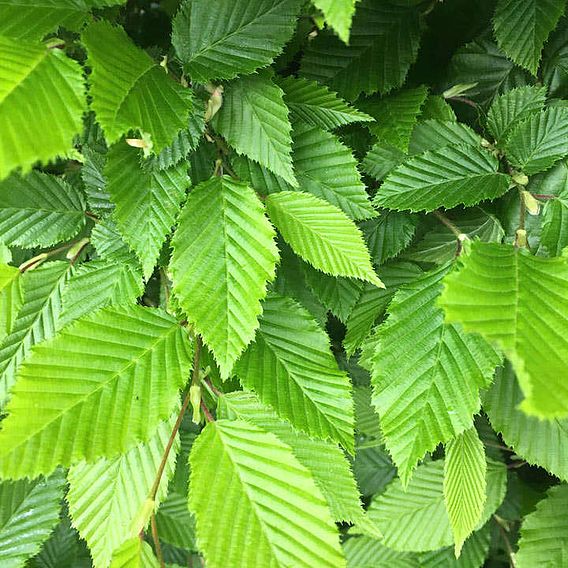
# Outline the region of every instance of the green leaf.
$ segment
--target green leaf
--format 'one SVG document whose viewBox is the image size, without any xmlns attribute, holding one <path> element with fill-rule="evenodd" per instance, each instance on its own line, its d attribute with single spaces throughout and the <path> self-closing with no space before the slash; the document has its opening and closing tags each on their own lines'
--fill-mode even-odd
<svg viewBox="0 0 568 568">
<path fill-rule="evenodd" d="M 477 527 L 481 519 L 486 499 L 486 480 L 487 466 L 484 447 L 474 427 L 471 427 L 446 444 L 446 455 L 444 473 L 444 500 L 454 538 L 456 558 L 460 556 L 464 542 Z"/>
<path fill-rule="evenodd" d="M 508 137 L 515 126 L 520 122 L 543 110 L 546 99 L 546 89 L 542 87 L 527 86 L 513 89 L 496 98 L 493 102 L 489 110 L 487 117 L 487 125 L 489 130 L 498 142 L 504 142 Z"/>
<path fill-rule="evenodd" d="M 455 113 L 450 105 L 442 95 L 436 95 L 430 94 L 427 98 L 422 108 L 420 119 L 422 121 L 430 120 L 447 121 L 451 121 L 456 122 L 457 120 Z"/>
<path fill-rule="evenodd" d="M 357 0 L 313 0 L 313 3 L 323 14 L 327 23 L 332 27 L 340 39 L 347 44 L 349 41 L 350 30 L 353 16 L 355 12 L 355 5 Z"/>
<path fill-rule="evenodd" d="M 28 248 L 50 246 L 59 242 L 68 240 L 75 236 L 84 225 L 85 221 L 83 197 L 77 189 L 61 179 L 50 175 L 38 172 L 32 172 L 25 178 L 15 174 L 0 183 L 0 233 L 3 243 Z"/>
<path fill-rule="evenodd" d="M 153 168 L 147 163 L 140 163 L 140 156 L 138 150 L 129 146 L 125 143 L 119 143 L 110 149 L 104 175 L 108 180 L 107 189 L 115 206 L 113 217 L 122 236 L 141 261 L 145 278 L 150 278 L 165 239 L 174 224 L 189 183 L 187 172 L 187 165 L 183 162 L 171 168 L 160 170 Z"/>
<path fill-rule="evenodd" d="M 362 168 L 364 172 L 379 181 L 383 181 L 391 171 L 404 162 L 406 156 L 403 152 L 394 146 L 383 142 L 378 142 L 369 150 L 362 163 Z"/>
<path fill-rule="evenodd" d="M 473 416 L 480 408 L 479 389 L 489 385 L 500 357 L 480 336 L 464 334 L 456 325 L 445 324 L 443 311 L 436 304 L 443 286 L 441 282 L 452 265 L 447 265 L 427 273 L 402 287 L 395 295 L 388 309 L 389 317 L 377 330 L 376 345 L 371 360 L 371 374 L 374 391 L 373 402 L 380 417 L 385 444 L 398 468 L 402 483 L 406 485 L 418 460 L 422 459 L 425 453 L 433 451 L 439 443 L 446 442 L 473 425 Z"/>
<path fill-rule="evenodd" d="M 451 146 L 464 145 L 481 147 L 481 137 L 467 125 L 453 121 L 426 120 L 418 123 L 413 130 L 409 146 L 409 154 L 419 154 L 431 150 L 438 150 Z"/>
<path fill-rule="evenodd" d="M 199 185 L 192 190 L 180 217 L 179 226 L 172 240 L 173 253 L 171 267 L 175 294 L 188 318 L 213 352 L 224 378 L 228 377 L 236 360 L 253 338 L 262 309 L 260 303 L 266 294 L 267 283 L 274 278 L 278 252 L 274 241 L 275 233 L 264 214 L 264 208 L 252 190 L 246 185 L 226 177 L 217 177 Z"/>
<path fill-rule="evenodd" d="M 327 87 L 306 79 L 289 76 L 278 80 L 278 84 L 284 90 L 284 101 L 294 116 L 306 123 L 327 130 L 332 130 L 348 124 L 373 121 L 373 118 L 350 105 Z"/>
<path fill-rule="evenodd" d="M 23 295 L 21 273 L 17 268 L 4 264 L 0 264 L 0 344 L 11 331 L 23 302 Z"/>
<path fill-rule="evenodd" d="M 380 288 L 384 286 L 372 268 L 371 261 L 360 232 L 353 222 L 338 208 L 314 196 L 305 193 L 288 191 L 269 195 L 266 200 L 267 208 L 271 219 L 295 252 L 317 269 L 334 276 L 342 276 L 356 278 L 373 283 Z"/>
<path fill-rule="evenodd" d="M 568 247 L 568 188 L 555 198 L 546 202 L 542 216 L 542 221 L 541 244 L 546 247 L 550 255 L 555 256 L 560 256 L 567 245 Z"/>
<path fill-rule="evenodd" d="M 160 310 L 134 306 L 122 308 L 104 308 L 66 328 L 53 339 L 34 347 L 32 355 L 21 368 L 11 399 L 6 408 L 8 415 L 0 432 L 0 472 L 4 477 L 18 478 L 51 472 L 59 464 L 66 466 L 84 459 L 91 462 L 99 457 L 111 457 L 151 437 L 160 421 L 169 417 L 176 403 L 179 389 L 186 381 L 190 366 L 191 350 L 186 333 L 176 321 Z"/>
<path fill-rule="evenodd" d="M 521 528 L 521 537 L 519 541 L 519 549 L 516 555 L 517 567 L 522 568 L 531 568 L 535 566 L 561 566 L 565 564 L 568 558 L 568 525 L 565 512 L 568 507 L 568 486 L 564 484 L 551 488 L 548 492 L 546 498 L 539 502 L 535 511 L 526 517 Z"/>
<path fill-rule="evenodd" d="M 565 257 L 550 259 L 535 257 L 512 246 L 474 242 L 471 254 L 464 259 L 462 269 L 447 276 L 440 304 L 446 313 L 446 321 L 460 323 L 466 331 L 478 333 L 502 350 L 513 364 L 526 398 L 521 405 L 523 411 L 542 418 L 550 418 L 568 416 L 568 388 L 562 377 L 567 373 L 565 353 L 568 349 L 568 320 L 565 315 L 564 304 L 568 299 L 568 263 Z"/>
<path fill-rule="evenodd" d="M 124 4 L 126 0 L 0 0 L 0 35 L 9 36 L 21 40 L 40 40 L 48 33 L 57 31 L 60 26 L 69 29 L 78 29 L 88 17 L 91 9 Z"/>
<path fill-rule="evenodd" d="M 157 64 L 142 50 L 133 44 L 122 28 L 116 27 L 105 21 L 101 20 L 89 25 L 82 35 L 83 42 L 88 52 L 88 64 L 93 70 L 89 77 L 92 100 L 91 105 L 104 132 L 107 143 L 111 145 L 131 130 L 139 130 L 142 135 L 149 135 L 153 150 L 156 154 L 172 142 L 180 130 L 187 127 L 189 115 L 192 107 L 192 96 L 189 90 L 184 88 L 166 75 L 161 66 Z"/>
<path fill-rule="evenodd" d="M 58 322 L 59 328 L 94 311 L 99 308 L 109 305 L 120 305 L 133 304 L 143 291 L 143 283 L 141 270 L 127 256 L 118 261 L 97 260 L 81 264 L 70 278 L 62 293 L 62 312 Z"/>
<path fill-rule="evenodd" d="M 527 175 L 531 175 L 547 169 L 568 153 L 568 108 L 552 107 L 530 117 L 516 126 L 512 131 L 505 145 L 505 151 L 511 164 L 520 169 Z"/>
<path fill-rule="evenodd" d="M 420 43 L 419 15 L 417 9 L 369 0 L 364 0 L 358 5 L 351 29 L 349 48 L 336 37 L 329 33 L 321 33 L 309 46 L 302 60 L 301 74 L 306 77 L 328 85 L 349 100 L 354 100 L 362 92 L 369 94 L 377 92 L 384 94 L 403 84 L 411 64 L 415 61 Z"/>
<path fill-rule="evenodd" d="M 497 369 L 495 381 L 484 397 L 483 407 L 488 416 L 494 430 L 500 434 L 507 445 L 513 448 L 516 453 L 529 463 L 541 466 L 554 475 L 564 481 L 568 481 L 568 462 L 566 458 L 564 449 L 568 443 L 568 419 L 540 420 L 536 417 L 528 416 L 518 408 L 523 398 L 521 389 L 510 364 L 506 363 L 504 367 Z"/>
<path fill-rule="evenodd" d="M 47 162 L 72 149 L 73 138 L 82 129 L 82 116 L 85 105 L 84 86 L 81 67 L 58 49 L 48 49 L 44 45 L 0 36 L 0 74 L 2 81 L 0 94 L 0 180 L 19 167 L 25 174 L 36 161 Z"/>
<path fill-rule="evenodd" d="M 369 518 L 378 526 L 384 536 L 383 544 L 392 550 L 422 552 L 435 550 L 450 545 L 454 542 L 449 518 L 445 508 L 444 497 L 444 459 L 433 462 L 426 463 L 418 467 L 409 485 L 405 489 L 400 479 L 396 479 L 388 486 L 386 491 L 373 500 L 368 511 Z M 504 464 L 487 459 L 487 489 L 486 500 L 482 516 L 477 528 L 481 528 L 504 500 L 508 473 Z"/>
<path fill-rule="evenodd" d="M 39 478 L 35 480 L 4 481 L 0 483 L 0 544 L 0 556 L 3 568 L 17 568 L 23 566 L 27 560 L 37 554 L 59 520 L 59 516 L 65 488 L 65 479 L 62 472 L 58 471 L 48 478 Z"/>
<path fill-rule="evenodd" d="M 125 453 L 110 459 L 103 458 L 91 463 L 82 462 L 71 467 L 68 474 L 69 489 L 66 498 L 72 523 L 88 546 L 95 566 L 108 566 L 115 550 L 131 537 L 134 529 L 133 524 L 143 509 L 149 495 L 175 420 L 175 414 L 170 420 L 159 424 L 155 433 L 147 442 L 133 447 Z M 156 507 L 165 496 L 169 479 L 174 471 L 178 443 L 176 443 L 169 454 L 156 498 Z"/>
<path fill-rule="evenodd" d="M 505 193 L 509 186 L 509 176 L 498 172 L 498 161 L 493 155 L 475 146 L 462 146 L 449 147 L 425 153 L 412 158 L 394 170 L 387 178 L 375 196 L 374 203 L 379 206 L 397 210 L 431 211 L 441 207 L 449 209 L 461 204 L 471 206 L 485 199 L 494 199 Z"/>
<path fill-rule="evenodd" d="M 345 373 L 339 370 L 330 349 L 329 339 L 308 312 L 291 299 L 270 293 L 263 305 L 263 312 L 255 341 L 237 363 L 236 373 L 243 386 L 255 391 L 264 403 L 272 406 L 281 417 L 289 419 L 293 425 L 311 435 L 324 439 L 331 439 L 342 444 L 348 449 L 353 450 L 353 410 L 349 380 Z"/>
<path fill-rule="evenodd" d="M 361 493 L 365 496 L 371 496 L 375 494 L 383 492 L 385 488 L 396 475 L 396 469 L 383 446 L 378 446 L 366 447 L 357 449 L 353 466 L 354 471 Z"/>
<path fill-rule="evenodd" d="M 412 132 L 417 122 L 422 107 L 428 95 L 428 88 L 421 86 L 416 88 L 399 91 L 389 96 L 382 98 L 363 99 L 358 105 L 375 118 L 376 123 L 369 125 L 371 132 L 377 136 L 381 142 L 392 145 L 403 152 L 407 152 Z"/>
<path fill-rule="evenodd" d="M 103 216 L 111 212 L 114 206 L 106 189 L 106 180 L 104 176 L 104 167 L 106 163 L 106 151 L 102 153 L 85 146 L 81 149 L 84 160 L 81 170 L 81 178 L 83 182 L 88 205 L 91 212 Z"/>
<path fill-rule="evenodd" d="M 216 3 L 214 18 L 208 0 L 192 0 L 185 1 L 173 21 L 172 43 L 187 73 L 196 81 L 205 83 L 213 79 L 232 79 L 238 75 L 252 73 L 255 69 L 268 66 L 280 52 L 293 34 L 296 24 L 296 19 L 301 3 L 297 0 L 221 0 Z"/>
<path fill-rule="evenodd" d="M 287 182 L 282 177 L 278 176 L 263 166 L 245 156 L 234 153 L 231 157 L 231 164 L 235 172 L 240 180 L 248 183 L 248 185 L 263 195 L 276 192 L 293 190 L 294 188 Z"/>
<path fill-rule="evenodd" d="M 239 154 L 243 154 L 280 176 L 293 186 L 297 186 L 292 166 L 291 149 L 291 127 L 288 117 L 288 110 L 283 100 L 283 91 L 273 83 L 267 74 L 241 78 L 233 82 L 226 88 L 222 107 L 213 120 L 214 127 Z"/>
<path fill-rule="evenodd" d="M 316 127 L 297 123 L 294 127 L 293 134 L 293 161 L 299 188 L 329 202 L 343 210 L 346 215 L 355 220 L 366 219 L 377 215 L 371 204 L 357 168 L 357 162 L 348 147 L 342 144 L 337 137 Z"/>
<path fill-rule="evenodd" d="M 273 434 L 290 447 L 298 461 L 311 472 L 315 482 L 327 502 L 335 522 L 355 522 L 363 516 L 357 488 L 349 464 L 340 448 L 328 442 L 311 438 L 302 432 L 297 430 L 287 421 L 282 420 L 268 407 L 262 404 L 253 392 L 232 392 L 219 399 L 220 418 L 228 418 L 232 420 L 245 420 Z"/>
<path fill-rule="evenodd" d="M 500 46 L 514 62 L 530 71 L 535 76 L 539 66 L 543 46 L 550 33 L 556 26 L 565 9 L 565 0 L 499 0 L 497 4 L 493 25 L 496 38 Z"/>
<path fill-rule="evenodd" d="M 197 534 L 207 565 L 213 568 L 238 565 L 244 567 L 306 565 L 337 568 L 346 566 L 339 545 L 338 534 L 325 502 L 310 473 L 294 456 L 291 449 L 274 435 L 246 422 L 221 420 L 208 424 L 194 444 L 190 457 L 191 467 L 189 505 L 196 518 Z M 282 519 L 286 519 L 286 531 L 280 530 Z M 279 495 L 275 501 L 272 495 Z M 250 547 L 251 538 L 255 544 Z M 214 475 L 215 483 L 210 482 Z"/>
<path fill-rule="evenodd" d="M 65 285 L 72 273 L 72 268 L 69 263 L 59 261 L 45 264 L 24 274 L 22 278 L 22 285 L 23 303 L 12 324 L 11 330 L 0 345 L 0 405 L 4 404 L 16 379 L 16 374 L 21 364 L 29 354 L 33 345 L 54 336 L 57 328 L 57 324 L 62 308 L 62 292 Z"/>
<path fill-rule="evenodd" d="M 382 266 L 381 272 L 386 288 L 381 289 L 367 283 L 357 301 L 346 322 L 346 334 L 343 342 L 347 355 L 352 355 L 360 346 L 371 330 L 375 322 L 384 312 L 391 300 L 398 287 L 418 277 L 423 272 L 418 265 L 406 262 L 394 262 Z"/>
<path fill-rule="evenodd" d="M 160 565 L 154 554 L 150 545 L 139 536 L 137 536 L 127 541 L 116 551 L 109 568 L 159 568 Z"/>
</svg>

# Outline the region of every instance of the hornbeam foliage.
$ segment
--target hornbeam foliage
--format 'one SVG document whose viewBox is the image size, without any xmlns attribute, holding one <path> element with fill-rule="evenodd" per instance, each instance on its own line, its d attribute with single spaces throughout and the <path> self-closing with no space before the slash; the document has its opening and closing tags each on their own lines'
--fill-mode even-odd
<svg viewBox="0 0 568 568">
<path fill-rule="evenodd" d="M 478 568 L 563 568 L 568 565 L 568 20 L 565 0 L 207 0 L 0 0 L 0 567 L 15 568 Z"/>
</svg>

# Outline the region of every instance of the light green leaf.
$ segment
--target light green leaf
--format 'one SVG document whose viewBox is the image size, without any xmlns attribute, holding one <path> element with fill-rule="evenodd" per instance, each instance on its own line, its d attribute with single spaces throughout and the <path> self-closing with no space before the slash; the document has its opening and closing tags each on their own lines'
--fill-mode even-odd
<svg viewBox="0 0 568 568">
<path fill-rule="evenodd" d="M 11 331 L 23 302 L 23 295 L 21 273 L 17 268 L 4 264 L 0 264 L 0 346 L 4 339 Z"/>
<path fill-rule="evenodd" d="M 107 180 L 107 189 L 115 206 L 113 217 L 122 236 L 141 261 L 145 278 L 148 279 L 151 275 L 162 246 L 175 221 L 189 183 L 186 162 L 171 168 L 160 170 L 154 168 L 148 163 L 140 163 L 139 151 L 122 142 L 112 147 L 109 152 L 105 172 Z"/>
<path fill-rule="evenodd" d="M 413 130 L 409 146 L 409 154 L 419 154 L 428 151 L 443 149 L 449 146 L 465 145 L 481 147 L 481 139 L 479 135 L 467 125 L 453 121 L 427 120 L 418 123 Z"/>
<path fill-rule="evenodd" d="M 18 568 L 24 565 L 27 560 L 39 552 L 42 545 L 48 538 L 54 527 L 58 523 L 65 486 L 65 479 L 63 473 L 59 471 L 47 478 L 39 478 L 35 480 L 4 481 L 0 483 L 0 557 L 2 561 L 2 568 Z"/>
<path fill-rule="evenodd" d="M 327 87 L 310 80 L 289 76 L 278 80 L 278 84 L 284 90 L 284 101 L 294 116 L 306 123 L 327 130 L 332 130 L 348 124 L 360 122 L 372 122 L 373 118 L 350 105 Z"/>
<path fill-rule="evenodd" d="M 296 123 L 293 130 L 293 161 L 299 188 L 329 202 L 343 210 L 351 219 L 358 220 L 373 217 L 377 214 L 371 204 L 357 168 L 357 162 L 348 147 L 342 144 L 336 136 L 317 127 Z"/>
<path fill-rule="evenodd" d="M 60 328 L 77 319 L 107 305 L 122 305 L 133 304 L 143 291 L 143 283 L 141 269 L 126 255 L 123 259 L 116 261 L 97 260 L 81 264 L 70 278 L 62 293 L 62 303 L 63 309 L 57 326 Z"/>
<path fill-rule="evenodd" d="M 244 420 L 272 433 L 291 448 L 298 461 L 310 471 L 316 484 L 325 498 L 336 522 L 355 522 L 363 517 L 358 491 L 349 464 L 343 452 L 336 445 L 320 440 L 314 439 L 295 429 L 288 421 L 282 420 L 268 407 L 262 404 L 255 394 L 246 391 L 230 393 L 219 399 L 219 410 L 221 418 Z"/>
<path fill-rule="evenodd" d="M 386 491 L 373 500 L 368 511 L 369 518 L 376 523 L 384 536 L 383 544 L 392 550 L 424 552 L 436 550 L 450 545 L 454 542 L 449 518 L 445 508 L 444 497 L 444 460 L 422 464 L 418 467 L 408 487 L 404 488 L 401 480 L 396 479 L 388 486 Z M 482 516 L 477 528 L 481 528 L 500 505 L 505 497 L 507 478 L 507 471 L 504 464 L 487 459 L 487 496 Z"/>
<path fill-rule="evenodd" d="M 565 0 L 498 0 L 493 23 L 495 36 L 500 46 L 514 62 L 530 71 L 535 76 L 539 66 L 543 46 L 550 33 L 556 26 L 565 9 Z"/>
<path fill-rule="evenodd" d="M 22 278 L 22 284 L 23 304 L 13 321 L 10 333 L 6 336 L 0 346 L 0 405 L 4 404 L 16 379 L 16 374 L 21 364 L 29 354 L 32 346 L 55 335 L 62 308 L 62 292 L 65 285 L 72 273 L 72 268 L 69 263 L 57 261 L 45 264 L 24 274 Z"/>
<path fill-rule="evenodd" d="M 159 424 L 156 431 L 148 441 L 133 447 L 125 453 L 110 459 L 103 458 L 91 463 L 82 462 L 71 467 L 68 473 L 69 489 L 66 498 L 72 523 L 89 547 L 95 567 L 108 567 L 114 551 L 132 536 L 134 522 L 142 510 L 149 495 L 175 420 L 175 414 L 170 420 Z M 169 479 L 174 470 L 178 445 L 177 440 L 168 457 L 156 499 L 156 507 L 165 496 Z"/>
<path fill-rule="evenodd" d="M 281 51 L 294 32 L 296 20 L 301 3 L 297 0 L 219 0 L 215 6 L 215 17 L 212 17 L 211 6 L 208 0 L 190 0 L 185 1 L 173 21 L 172 43 L 180 60 L 193 80 L 204 83 L 214 79 L 232 79 L 238 75 L 251 73 L 258 68 L 268 66 Z"/>
<path fill-rule="evenodd" d="M 487 117 L 487 125 L 489 130 L 498 142 L 502 143 L 507 139 L 512 130 L 518 123 L 543 110 L 546 99 L 546 89 L 542 87 L 526 86 L 513 89 L 496 98 L 493 102 L 489 110 Z"/>
<path fill-rule="evenodd" d="M 112 457 L 151 437 L 160 421 L 169 417 L 177 401 L 179 389 L 187 379 L 191 362 L 191 350 L 186 333 L 175 320 L 160 310 L 134 306 L 122 308 L 104 308 L 66 328 L 55 338 L 34 347 L 32 355 L 21 368 L 11 399 L 6 408 L 8 415 L 0 432 L 0 472 L 4 477 L 19 478 L 52 472 L 59 463 L 66 466 L 84 459 L 90 462 L 100 457 Z"/>
<path fill-rule="evenodd" d="M 113 556 L 110 568 L 159 568 L 160 565 L 154 554 L 150 545 L 142 538 L 138 536 L 127 541 L 117 550 Z"/>
<path fill-rule="evenodd" d="M 497 369 L 495 381 L 484 397 L 483 407 L 488 416 L 494 430 L 500 434 L 507 445 L 513 448 L 516 453 L 529 463 L 541 466 L 557 477 L 564 481 L 568 481 L 568 456 L 564 449 L 568 443 L 568 419 L 540 420 L 536 417 L 528 416 L 518 408 L 523 398 L 521 389 L 510 364 L 506 363 L 504 367 Z"/>
<path fill-rule="evenodd" d="M 165 71 L 142 50 L 134 45 L 122 28 L 114 26 L 103 20 L 90 24 L 83 34 L 82 39 L 88 53 L 88 64 L 93 70 L 89 77 L 92 100 L 91 105 L 104 132 L 107 143 L 111 145 L 130 130 L 139 130 L 142 135 L 149 135 L 152 145 L 152 149 L 156 154 L 172 142 L 181 129 L 187 128 L 188 120 L 192 105 L 192 97 L 191 92 L 166 75 Z"/>
<path fill-rule="evenodd" d="M 291 184 L 297 186 L 292 166 L 291 149 L 291 127 L 288 117 L 288 110 L 283 100 L 283 91 L 272 82 L 268 74 L 264 74 L 241 78 L 231 83 L 225 90 L 223 104 L 213 121 L 215 128 L 239 154 L 243 154 L 259 163 Z"/>
<path fill-rule="evenodd" d="M 341 40 L 346 43 L 349 43 L 349 38 L 352 19 L 355 12 L 355 5 L 357 0 L 313 0 L 313 3 L 323 14 L 327 23 L 332 27 Z"/>
<path fill-rule="evenodd" d="M 535 511 L 526 517 L 521 527 L 521 537 L 519 541 L 519 549 L 516 555 L 516 559 L 518 568 L 532 568 L 536 566 L 564 566 L 568 560 L 568 523 L 565 513 L 568 507 L 568 485 L 564 484 L 549 489 L 546 497 L 538 503 Z"/>
<path fill-rule="evenodd" d="M 41 40 L 46 34 L 56 31 L 60 27 L 74 30 L 80 27 L 88 17 L 90 9 L 124 4 L 126 0 L 0 0 L 0 35 L 10 36 L 20 40 Z"/>
<path fill-rule="evenodd" d="M 531 175 L 547 169 L 568 153 L 568 108 L 552 107 L 530 117 L 516 126 L 512 131 L 505 145 L 505 151 L 511 164 L 520 169 L 527 175 Z"/>
<path fill-rule="evenodd" d="M 235 362 L 254 336 L 262 310 L 260 302 L 266 295 L 267 283 L 274 278 L 278 253 L 274 240 L 275 232 L 265 216 L 262 204 L 249 187 L 228 177 L 217 177 L 199 185 L 192 190 L 180 217 L 179 226 L 172 240 L 173 253 L 171 265 L 174 292 L 188 318 L 213 352 L 224 379 L 229 376 Z"/>
<path fill-rule="evenodd" d="M 231 157 L 231 164 L 239 179 L 245 182 L 262 195 L 282 191 L 288 191 L 294 189 L 291 185 L 282 178 L 258 163 L 245 156 L 234 153 Z"/>
<path fill-rule="evenodd" d="M 337 532 L 324 499 L 307 469 L 294 456 L 291 449 L 274 435 L 246 422 L 220 420 L 208 424 L 194 444 L 190 457 L 191 467 L 189 505 L 196 518 L 197 536 L 207 564 L 212 568 L 256 568 L 260 566 L 284 567 L 294 565 L 302 565 L 335 568 L 345 567 Z M 286 519 L 286 531 L 281 530 L 282 519 Z"/>
<path fill-rule="evenodd" d="M 270 194 L 266 200 L 268 212 L 272 220 L 285 239 L 298 255 L 318 269 L 331 275 L 358 278 L 372 283 L 379 287 L 384 286 L 372 268 L 371 261 L 360 231 L 350 219 L 338 208 L 314 196 L 299 192 L 284 192 Z"/>
<path fill-rule="evenodd" d="M 91 242 L 97 252 L 98 256 L 102 259 L 115 262 L 122 262 L 125 258 L 129 258 L 130 262 L 138 262 L 134 255 L 120 234 L 114 221 L 109 217 L 107 217 L 93 227 L 91 234 Z"/>
<path fill-rule="evenodd" d="M 84 145 L 81 151 L 84 159 L 81 171 L 81 178 L 83 182 L 89 210 L 95 214 L 103 216 L 111 212 L 114 206 L 106 189 L 106 180 L 104 176 L 104 167 L 106 163 L 106 149 L 104 154 Z"/>
<path fill-rule="evenodd" d="M 487 466 L 484 447 L 474 427 L 472 427 L 448 442 L 446 446 L 446 455 L 444 473 L 444 500 L 454 538 L 456 558 L 460 556 L 464 542 L 477 527 L 481 519 L 486 499 L 486 480 Z"/>
<path fill-rule="evenodd" d="M 526 399 L 520 404 L 523 411 L 542 418 L 568 417 L 568 387 L 563 379 L 567 372 L 566 355 L 568 348 L 568 320 L 565 313 L 565 304 L 568 300 L 568 263 L 565 257 L 550 259 L 533 256 L 512 246 L 474 242 L 471 254 L 464 258 L 462 269 L 447 276 L 440 304 L 446 313 L 446 321 L 460 323 L 466 331 L 478 333 L 503 351 L 513 364 Z"/>
<path fill-rule="evenodd" d="M 546 202 L 542 215 L 542 221 L 541 244 L 545 246 L 551 256 L 560 256 L 567 245 L 568 247 L 568 189 L 566 189 L 554 199 Z"/>
<path fill-rule="evenodd" d="M 455 325 L 445 324 L 443 311 L 436 304 L 442 288 L 442 280 L 452 265 L 446 265 L 406 284 L 396 293 L 388 309 L 389 317 L 376 331 L 376 344 L 370 361 L 372 382 L 374 390 L 373 401 L 380 417 L 385 444 L 398 468 L 403 485 L 408 484 L 415 465 L 426 453 L 434 450 L 439 443 L 446 442 L 473 425 L 473 416 L 480 408 L 479 389 L 489 386 L 495 368 L 502 358 L 479 336 L 465 334 Z"/>
<path fill-rule="evenodd" d="M 270 293 L 263 305 L 263 312 L 255 341 L 237 363 L 236 373 L 243 386 L 255 391 L 264 403 L 272 406 L 281 417 L 289 419 L 293 425 L 311 435 L 324 439 L 331 439 L 344 445 L 349 450 L 353 450 L 353 410 L 350 383 L 346 373 L 339 370 L 330 349 L 329 338 L 307 311 L 291 299 Z"/>
<path fill-rule="evenodd" d="M 47 247 L 62 241 L 68 240 L 75 236 L 85 224 L 85 204 L 80 191 L 63 180 L 54 176 L 34 171 L 25 177 L 15 174 L 0 183 L 0 233 L 3 244 L 16 245 L 24 248 Z"/>
<path fill-rule="evenodd" d="M 331 33 L 320 33 L 307 49 L 301 63 L 301 74 L 306 77 L 328 85 L 349 100 L 354 100 L 361 93 L 371 94 L 377 92 L 384 94 L 403 84 L 411 64 L 415 61 L 420 43 L 420 28 L 418 11 L 411 7 L 405 7 L 372 0 L 364 0 L 358 5 L 351 29 L 349 48 Z"/>
<path fill-rule="evenodd" d="M 85 107 L 85 90 L 81 67 L 58 49 L 48 49 L 44 45 L 0 36 L 0 74 L 2 80 L 0 90 L 0 180 L 19 167 L 25 174 L 37 160 L 45 163 L 70 150 L 73 145 L 73 137 L 81 131 L 83 111 Z"/>
<path fill-rule="evenodd" d="M 509 186 L 509 176 L 498 172 L 498 161 L 492 154 L 475 146 L 462 146 L 449 147 L 425 153 L 412 158 L 394 170 L 387 178 L 376 194 L 374 201 L 377 206 L 398 210 L 431 211 L 441 207 L 449 209 L 461 204 L 471 206 L 485 199 L 494 199 L 505 193 Z"/>
</svg>

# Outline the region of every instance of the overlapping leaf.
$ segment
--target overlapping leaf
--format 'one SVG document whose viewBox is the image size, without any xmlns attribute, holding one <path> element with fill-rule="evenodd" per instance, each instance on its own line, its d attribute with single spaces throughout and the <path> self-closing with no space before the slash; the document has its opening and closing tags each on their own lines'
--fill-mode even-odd
<svg viewBox="0 0 568 568">
<path fill-rule="evenodd" d="M 568 388 L 563 378 L 566 373 L 566 353 L 568 349 L 568 320 L 565 316 L 565 305 L 568 300 L 568 263 L 565 257 L 549 259 L 534 256 L 508 245 L 474 242 L 471 254 L 465 258 L 462 269 L 448 275 L 440 302 L 446 314 L 446 321 L 460 323 L 466 331 L 478 333 L 503 350 L 513 364 L 526 398 L 520 406 L 525 412 L 543 418 L 568 417 Z"/>
<path fill-rule="evenodd" d="M 274 230 L 264 215 L 264 208 L 252 190 L 244 184 L 225 177 L 217 177 L 201 184 L 192 190 L 180 217 L 179 226 L 172 241 L 173 251 L 171 267 L 175 293 L 184 311 L 213 352 L 224 377 L 229 375 L 234 363 L 253 337 L 258 324 L 258 317 L 262 311 L 260 301 L 265 297 L 267 281 L 273 280 L 278 253 L 274 240 Z"/>
<path fill-rule="evenodd" d="M 356 0 L 313 0 L 313 4 L 322 11 L 326 21 L 334 30 L 343 42 L 348 43 L 349 39 L 351 23 L 355 9 Z"/>
<path fill-rule="evenodd" d="M 2 342 L 6 336 L 12 329 L 15 320 L 23 302 L 23 293 L 21 279 L 21 273 L 17 268 L 4 264 L 0 264 L 0 342 Z"/>
<path fill-rule="evenodd" d="M 481 146 L 481 138 L 471 128 L 464 124 L 453 121 L 443 121 L 430 119 L 418 123 L 413 130 L 409 145 L 409 154 L 419 154 L 427 151 L 437 150 L 451 146 L 461 145 L 476 146 Z"/>
<path fill-rule="evenodd" d="M 159 568 L 160 564 L 155 556 L 149 543 L 139 536 L 137 536 L 125 542 L 114 554 L 110 568 Z"/>
<path fill-rule="evenodd" d="M 305 565 L 335 568 L 345 567 L 337 532 L 324 499 L 307 469 L 294 456 L 291 449 L 274 435 L 246 422 L 220 420 L 207 425 L 193 446 L 190 458 L 191 465 L 189 506 L 196 516 L 197 536 L 206 561 L 211 568 L 273 566 Z M 286 531 L 281 531 L 282 519 L 286 519 Z"/>
<path fill-rule="evenodd" d="M 58 464 L 69 465 L 84 459 L 91 462 L 100 457 L 111 457 L 151 437 L 160 421 L 169 417 L 176 403 L 179 389 L 186 381 L 190 365 L 190 346 L 185 332 L 176 321 L 160 310 L 134 306 L 121 308 L 104 308 L 66 328 L 53 339 L 36 346 L 19 373 L 18 380 L 6 409 L 8 416 L 2 423 L 0 434 L 0 469 L 2 476 L 10 478 L 32 477 L 53 471 Z"/>
</svg>

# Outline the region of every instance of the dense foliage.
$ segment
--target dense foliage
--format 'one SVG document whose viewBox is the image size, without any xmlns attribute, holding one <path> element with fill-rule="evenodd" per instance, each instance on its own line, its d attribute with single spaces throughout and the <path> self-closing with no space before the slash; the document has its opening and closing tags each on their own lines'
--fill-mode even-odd
<svg viewBox="0 0 568 568">
<path fill-rule="evenodd" d="M 0 0 L 0 566 L 41 568 L 205 566 L 209 568 L 566 567 L 568 559 L 568 21 L 563 0 L 128 0 Z"/>
</svg>

